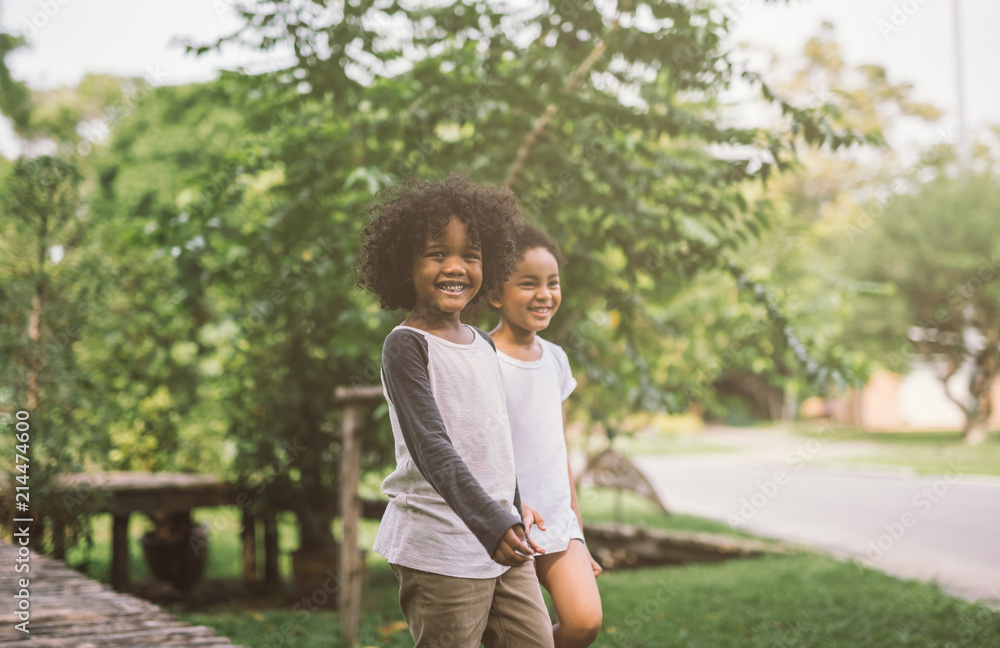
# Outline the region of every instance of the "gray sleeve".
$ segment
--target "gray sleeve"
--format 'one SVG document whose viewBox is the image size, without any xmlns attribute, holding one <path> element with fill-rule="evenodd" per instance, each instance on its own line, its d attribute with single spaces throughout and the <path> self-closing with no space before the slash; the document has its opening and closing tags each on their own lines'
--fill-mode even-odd
<svg viewBox="0 0 1000 648">
<path fill-rule="evenodd" d="M 421 334 L 403 329 L 394 331 L 386 338 L 382 356 L 382 379 L 387 393 L 394 407 L 404 441 L 417 469 L 464 522 L 491 556 L 508 528 L 522 522 L 489 496 L 472 474 L 450 440 L 432 391 L 429 378 L 427 342 Z"/>
</svg>

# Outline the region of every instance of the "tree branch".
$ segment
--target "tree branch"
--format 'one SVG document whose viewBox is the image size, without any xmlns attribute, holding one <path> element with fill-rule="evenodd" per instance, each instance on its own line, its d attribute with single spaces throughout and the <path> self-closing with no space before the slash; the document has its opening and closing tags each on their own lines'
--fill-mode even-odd
<svg viewBox="0 0 1000 648">
<path fill-rule="evenodd" d="M 550 104 L 536 124 L 533 130 L 527 135 L 520 148 L 516 158 L 510 169 L 503 186 L 513 190 L 513 186 L 521 172 L 528 156 L 554 115 L 558 110 L 558 105 Z M 566 89 L 567 93 L 574 91 L 584 77 L 590 70 L 606 49 L 606 43 L 602 40 L 595 45 L 594 49 L 575 71 Z M 617 20 L 611 27 L 611 31 L 617 30 L 618 25 Z"/>
<path fill-rule="evenodd" d="M 953 357 L 948 355 L 949 369 L 945 376 L 941 378 L 943 390 L 947 398 L 957 405 L 961 409 L 967 420 L 971 417 L 971 412 L 969 408 L 952 394 L 948 385 L 948 381 L 957 373 L 961 366 Z"/>
</svg>

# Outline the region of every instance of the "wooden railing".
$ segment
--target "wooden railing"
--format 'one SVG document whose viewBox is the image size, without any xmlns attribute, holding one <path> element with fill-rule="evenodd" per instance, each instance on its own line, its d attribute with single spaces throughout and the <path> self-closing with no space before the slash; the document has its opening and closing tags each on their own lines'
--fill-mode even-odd
<svg viewBox="0 0 1000 648">
<path fill-rule="evenodd" d="M 112 535 L 111 586 L 122 592 L 129 584 L 129 563 L 128 530 L 130 515 L 138 512 L 150 514 L 185 514 L 198 507 L 239 506 L 239 494 L 212 475 L 135 472 L 108 472 L 104 473 L 67 475 L 60 479 L 59 488 L 68 501 L 86 505 L 88 513 L 109 513 L 113 517 Z M 358 494 L 361 468 L 362 433 L 366 409 L 385 400 L 380 386 L 337 387 L 334 397 L 334 403 L 342 408 L 341 507 L 342 533 L 339 574 L 339 606 L 342 622 L 344 646 L 357 646 L 362 592 L 363 570 L 357 544 L 359 518 L 363 516 L 379 518 L 384 510 L 384 502 L 361 499 Z M 245 582 L 249 585 L 258 581 L 256 554 L 256 523 L 253 513 L 241 506 L 242 514 L 243 568 Z M 265 554 L 264 581 L 269 587 L 279 583 L 277 521 L 273 511 L 263 517 Z M 51 525 L 54 558 L 65 559 L 65 516 L 57 510 L 38 517 L 41 530 L 41 518 L 48 518 Z"/>
<path fill-rule="evenodd" d="M 343 407 L 342 427 L 341 502 L 342 534 L 340 565 L 340 611 L 342 627 L 342 645 L 352 648 L 358 646 L 363 573 L 357 548 L 358 521 L 361 516 L 362 502 L 358 495 L 358 484 L 360 480 L 361 440 L 365 408 L 383 400 L 382 387 L 339 387 L 335 393 L 335 402 Z"/>
</svg>

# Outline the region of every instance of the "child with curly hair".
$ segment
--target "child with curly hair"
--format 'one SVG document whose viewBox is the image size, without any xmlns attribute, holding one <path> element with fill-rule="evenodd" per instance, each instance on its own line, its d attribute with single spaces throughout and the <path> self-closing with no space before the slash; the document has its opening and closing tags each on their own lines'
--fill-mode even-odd
<svg viewBox="0 0 1000 648">
<path fill-rule="evenodd" d="M 555 648 L 584 648 L 591 645 L 599 633 L 602 621 L 602 605 L 595 578 L 602 572 L 583 542 L 582 523 L 564 437 L 566 400 L 576 386 L 565 350 L 536 335 L 547 327 L 561 304 L 562 292 L 559 271 L 561 255 L 555 243 L 540 230 L 529 225 L 522 225 L 515 238 L 519 262 L 508 280 L 488 301 L 500 314 L 500 323 L 491 333 L 500 358 L 511 427 L 517 478 L 522 494 L 545 519 L 529 537 L 546 551 L 534 561 L 540 583 L 550 592 L 558 621 L 553 628 Z"/>
<path fill-rule="evenodd" d="M 400 584 L 400 605 L 416 646 L 495 647 L 553 647 L 551 627 L 532 562 L 535 550 L 526 537 L 517 488 L 509 424 L 498 358 L 488 334 L 459 321 L 463 308 L 502 286 L 515 264 L 513 237 L 520 213 L 511 192 L 454 174 L 439 184 L 411 181 L 396 191 L 394 198 L 373 206 L 374 219 L 364 228 L 359 283 L 380 297 L 382 309 L 410 309 L 409 316 L 388 334 L 383 347 L 381 376 L 395 442 L 396 469 L 381 484 L 389 500 L 373 548 L 388 560 Z"/>
</svg>

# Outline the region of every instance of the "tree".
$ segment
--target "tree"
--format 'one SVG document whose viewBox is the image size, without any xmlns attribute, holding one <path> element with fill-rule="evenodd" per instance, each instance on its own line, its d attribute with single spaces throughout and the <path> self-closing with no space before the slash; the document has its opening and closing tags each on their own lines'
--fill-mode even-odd
<svg viewBox="0 0 1000 648">
<path fill-rule="evenodd" d="M 13 78 L 5 62 L 6 55 L 24 45 L 24 38 L 0 31 L 0 113 L 10 119 L 14 133 L 21 139 L 22 148 L 31 149 L 33 145 L 56 145 L 61 156 L 67 159 L 75 157 L 80 149 L 85 152 L 72 162 L 79 168 L 86 167 L 84 160 L 93 143 L 102 140 L 106 136 L 109 121 L 113 121 L 114 111 L 124 103 L 129 92 L 134 90 L 135 80 L 100 74 L 86 74 L 76 87 L 64 87 L 42 91 L 32 89 L 25 84 Z"/>
<path fill-rule="evenodd" d="M 891 283 L 897 290 L 899 308 L 882 312 L 887 325 L 879 329 L 887 347 L 894 351 L 885 360 L 892 369 L 905 368 L 915 353 L 939 360 L 943 366 L 939 374 L 949 397 L 965 413 L 964 439 L 973 445 L 986 439 L 993 384 L 1000 372 L 1000 222 L 995 215 L 1000 207 L 1000 186 L 997 175 L 986 172 L 953 179 L 943 175 L 915 188 L 912 194 L 897 196 L 862 240 L 853 258 L 860 278 Z M 969 369 L 968 399 L 949 390 L 948 380 L 962 369 Z"/>
<path fill-rule="evenodd" d="M 13 78 L 6 64 L 6 58 L 9 53 L 24 45 L 24 40 L 11 34 L 0 31 L 0 113 L 8 117 L 12 122 L 15 132 L 19 132 L 27 127 L 30 117 L 30 92 L 27 86 Z"/>
<path fill-rule="evenodd" d="M 107 460 L 113 469 L 203 471 L 229 478 L 234 448 L 225 444 L 225 432 L 230 424 L 227 402 L 218 392 L 230 377 L 221 374 L 221 365 L 230 352 L 224 324 L 216 315 L 232 303 L 213 292 L 214 268 L 221 262 L 209 245 L 219 228 L 197 217 L 203 201 L 218 195 L 222 186 L 234 181 L 228 156 L 239 144 L 246 128 L 238 110 L 225 106 L 225 86 L 211 84 L 204 86 L 165 87 L 145 92 L 127 113 L 119 117 L 106 145 L 92 155 L 98 186 L 91 199 L 95 244 L 91 252 L 100 264 L 97 274 L 105 287 L 101 315 L 88 321 L 87 369 L 107 396 L 90 415 L 88 424 L 108 429 L 112 443 Z M 223 257 L 233 252 L 227 245 L 218 254 Z"/>
<path fill-rule="evenodd" d="M 676 2 L 599 8 L 590 2 L 542 3 L 523 11 L 496 9 L 487 3 L 413 7 L 360 1 L 329 8 L 323 1 L 238 4 L 245 28 L 215 44 L 191 44 L 200 53 L 234 39 L 270 50 L 281 44 L 295 52 L 295 63 L 287 69 L 251 76 L 247 114 L 281 113 L 283 123 L 267 131 L 259 152 L 244 156 L 240 169 L 248 178 L 198 216 L 202 224 L 219 218 L 243 223 L 240 240 L 258 262 L 245 270 L 231 263 L 218 284 L 255 307 L 240 317 L 241 334 L 259 369 L 238 396 L 246 403 L 232 433 L 256 461 L 283 457 L 280 444 L 299 434 L 321 453 L 336 451 L 328 393 L 332 385 L 377 381 L 378 348 L 394 318 L 377 314 L 375 301 L 351 290 L 362 210 L 380 187 L 415 173 L 435 178 L 457 166 L 469 167 L 478 178 L 508 185 L 520 196 L 528 216 L 541 222 L 562 244 L 569 260 L 564 277 L 569 290 L 552 336 L 572 353 L 593 418 L 615 420 L 634 410 L 684 407 L 685 370 L 663 352 L 664 338 L 687 335 L 670 321 L 669 304 L 686 290 L 696 275 L 714 269 L 738 278 L 744 298 L 758 302 L 776 324 L 770 332 L 788 344 L 779 350 L 815 380 L 827 383 L 838 371 L 811 360 L 766 290 L 737 263 L 739 247 L 766 227 L 768 204 L 746 200 L 746 182 L 759 182 L 792 162 L 796 141 L 839 148 L 860 139 L 829 127 L 821 107 L 803 110 L 781 100 L 752 72 L 739 70 L 721 44 L 728 19 L 710 6 Z M 719 92 L 740 77 L 748 80 L 787 117 L 776 129 L 730 127 L 719 118 Z M 300 523 L 303 549 L 328 547 L 331 508 L 314 507 Z M 318 460 L 302 470 L 300 486 L 313 488 L 311 497 L 335 502 L 338 485 L 331 469 Z M 734 146 L 752 150 L 760 164 L 732 156 Z M 292 472 L 281 472 L 269 488 L 286 488 Z"/>
<path fill-rule="evenodd" d="M 873 337 L 863 334 L 855 322 L 864 317 L 879 319 L 890 306 L 891 285 L 861 280 L 851 269 L 855 241 L 872 225 L 862 214 L 880 208 L 890 187 L 897 191 L 938 163 L 937 148 L 918 158 L 907 158 L 898 136 L 900 129 L 931 128 L 942 113 L 933 106 L 914 100 L 912 85 L 890 77 L 884 68 L 872 65 L 851 66 L 843 60 L 833 26 L 827 22 L 806 42 L 797 58 L 773 55 L 765 76 L 782 94 L 805 106 L 826 105 L 830 121 L 838 128 L 866 134 L 877 146 L 835 151 L 825 147 L 800 147 L 798 165 L 775 176 L 759 192 L 773 204 L 772 226 L 742 252 L 742 262 L 754 276 L 768 283 L 813 356 L 853 368 L 856 376 L 865 376 L 887 353 Z M 734 340 L 732 346 L 739 351 L 722 354 L 726 365 L 710 373 L 726 387 L 759 393 L 760 408 L 767 412 L 765 393 L 777 404 L 780 388 L 803 396 L 822 391 L 803 382 L 790 367 L 774 360 L 774 354 L 762 354 Z M 700 316 L 723 334 L 732 330 L 768 330 L 771 323 L 745 306 L 713 298 Z M 874 193 L 875 201 L 860 202 Z M 760 378 L 767 380 L 767 390 L 760 385 Z"/>
<path fill-rule="evenodd" d="M 948 282 L 972 281 L 961 274 L 990 268 L 971 268 L 966 264 L 990 246 L 990 227 L 979 227 L 980 240 L 967 228 L 987 224 L 964 212 L 972 203 L 954 202 L 963 189 L 947 176 L 955 174 L 951 137 L 947 131 L 938 128 L 934 143 L 916 155 L 906 155 L 893 136 L 903 126 L 929 129 L 943 114 L 936 107 L 914 100 L 912 84 L 891 80 L 883 68 L 865 64 L 854 69 L 843 62 L 829 24 L 803 48 L 806 64 L 779 87 L 793 96 L 808 94 L 825 98 L 838 109 L 832 119 L 840 126 L 878 134 L 884 144 L 863 158 L 817 150 L 804 152 L 802 169 L 782 175 L 771 186 L 778 201 L 781 196 L 803 217 L 802 222 L 820 237 L 809 265 L 811 275 L 822 274 L 851 294 L 852 324 L 844 330 L 844 340 L 866 358 L 865 364 L 886 366 L 895 371 L 905 371 L 914 353 L 937 354 L 946 359 L 941 378 L 946 381 L 967 364 L 973 366 L 969 390 L 972 401 L 950 394 L 967 415 L 966 439 L 975 443 L 983 437 L 988 416 L 992 348 L 985 330 L 991 326 L 990 307 L 974 316 L 957 293 L 951 296 L 957 303 L 947 302 Z M 996 168 L 988 146 L 981 144 L 977 161 L 982 175 L 968 187 L 980 187 L 972 193 L 988 204 L 991 195 L 989 175 L 996 179 Z M 963 213 L 957 228 L 943 214 Z M 933 202 L 920 207 L 921 216 L 910 212 L 925 198 Z M 937 311 L 950 322 L 934 322 Z M 934 243 L 938 235 L 944 235 L 936 252 Z M 956 253 L 967 258 L 960 262 L 950 256 Z M 953 310 L 963 310 L 964 315 L 952 316 Z M 933 274 L 934 281 L 921 284 Z"/>
<path fill-rule="evenodd" d="M 542 222 L 566 247 L 568 293 L 554 332 L 591 379 L 593 396 L 606 395 L 611 412 L 640 406 L 679 407 L 682 403 L 664 366 L 652 372 L 664 335 L 678 335 L 662 317 L 662 305 L 683 292 L 694 274 L 712 268 L 728 269 L 753 284 L 735 261 L 737 249 L 765 226 L 767 205 L 747 202 L 744 181 L 766 179 L 774 167 L 786 168 L 794 157 L 794 141 L 837 148 L 859 140 L 855 134 L 831 130 L 820 107 L 802 110 L 781 100 L 754 74 L 731 63 L 721 41 L 728 19 L 711 6 L 664 3 L 651 8 L 627 3 L 601 8 L 587 2 L 537 4 L 529 11 L 506 13 L 482 4 L 421 8 L 363 3 L 344 7 L 342 16 L 324 10 L 321 3 L 278 3 L 240 7 L 247 28 L 232 37 L 270 49 L 281 43 L 296 52 L 297 64 L 258 83 L 299 90 L 291 114 L 301 107 L 353 124 L 324 145 L 339 154 L 320 163 L 301 162 L 296 189 L 326 193 L 341 188 L 329 176 L 370 182 L 375 186 L 415 173 L 434 176 L 460 162 L 483 178 L 510 185 L 521 198 L 528 216 Z M 740 77 L 749 79 L 787 118 L 775 129 L 729 127 L 719 118 L 719 92 Z M 738 159 L 718 155 L 735 145 L 754 153 Z M 325 129 L 315 128 L 313 137 L 322 138 Z"/>
<path fill-rule="evenodd" d="M 88 227 L 79 193 L 81 177 L 74 166 L 54 157 L 15 161 L 0 190 L 0 297 L 5 305 L 0 321 L 0 381 L 5 387 L 0 393 L 5 419 L 23 408 L 32 416 L 32 429 L 37 431 L 29 445 L 31 510 L 57 511 L 73 522 L 81 510 L 63 505 L 54 480 L 61 473 L 79 470 L 93 453 L 94 436 L 78 428 L 78 410 L 85 378 L 78 372 L 74 345 L 80 337 L 79 313 L 92 295 L 93 285 L 81 276 L 86 263 L 80 251 Z M 34 536 L 41 543 L 41 526 L 38 522 Z"/>
<path fill-rule="evenodd" d="M 199 183 L 218 166 L 218 148 L 228 146 L 236 137 L 212 147 L 203 130 L 211 126 L 204 113 L 187 112 L 191 120 L 154 143 L 147 159 L 130 159 L 126 176 L 143 180 L 114 185 L 121 204 L 109 207 L 116 194 L 108 185 L 120 169 L 98 176 L 93 164 L 107 162 L 108 133 L 136 111 L 151 95 L 150 80 L 86 75 L 78 86 L 41 92 L 24 88 L 24 118 L 15 126 L 27 156 L 34 149 L 57 148 L 65 157 L 22 158 L 13 164 L 0 213 L 0 245 L 6 248 L 0 266 L 6 308 L 0 314 L 0 368 L 9 378 L 10 391 L 0 392 L 3 403 L 38 410 L 37 416 L 58 431 L 37 439 L 34 498 L 41 502 L 49 487 L 42 485 L 60 473 L 117 469 L 208 471 L 224 476 L 231 463 L 222 438 L 229 423 L 216 403 L 197 398 L 197 379 L 205 366 L 217 361 L 214 331 L 203 331 L 191 321 L 205 315 L 197 263 L 179 266 L 189 272 L 173 272 L 172 242 L 188 243 L 191 238 L 173 239 L 145 231 L 144 211 L 161 209 L 154 197 L 176 208 L 176 183 Z M 71 493 L 45 507 L 74 517 L 86 513 L 90 493 Z M 235 121 L 236 112 L 219 109 L 220 95 L 213 94 L 201 105 L 219 121 Z M 159 159 L 166 144 L 186 143 L 175 168 Z M 190 171 L 184 166 L 197 159 L 206 163 Z M 191 299 L 173 299 L 190 289 Z M 28 263 L 40 250 L 35 268 Z M 116 155 L 132 154 L 125 146 Z M 200 140 L 191 136 L 201 126 Z"/>
<path fill-rule="evenodd" d="M 324 2 L 256 3 L 240 9 L 247 27 L 235 36 L 268 49 L 280 42 L 292 46 L 297 62 L 287 70 L 250 76 L 226 75 L 217 83 L 151 92 L 121 119 L 96 173 L 100 183 L 90 198 L 98 238 L 93 257 L 114 280 L 107 315 L 95 324 L 85 360 L 99 370 L 94 380 L 114 396 L 97 416 L 109 416 L 118 465 L 160 468 L 194 465 L 215 442 L 233 462 L 217 459 L 262 506 L 292 506 L 299 516 L 301 550 L 329 552 L 337 498 L 338 413 L 330 396 L 335 385 L 377 382 L 378 349 L 392 318 L 354 288 L 353 269 L 364 207 L 385 184 L 416 172 L 433 177 L 461 164 L 483 179 L 507 184 L 521 196 L 527 214 L 541 222 L 565 246 L 569 292 L 553 333 L 573 354 L 593 417 L 614 420 L 637 408 L 682 408 L 689 370 L 663 351 L 665 336 L 680 344 L 690 332 L 673 322 L 671 306 L 698 277 L 718 273 L 767 316 L 777 347 L 754 335 L 749 342 L 823 384 L 841 368 L 813 360 L 767 287 L 738 262 L 741 248 L 767 226 L 772 206 L 747 190 L 793 162 L 798 142 L 837 149 L 860 140 L 855 134 L 830 127 L 826 106 L 799 108 L 778 97 L 758 76 L 733 64 L 722 44 L 728 19 L 710 6 L 676 2 L 612 7 L 570 2 L 496 11 L 488 3 L 413 8 L 364 2 L 329 10 Z M 778 127 L 733 127 L 721 117 L 719 91 L 743 77 L 785 115 Z M 387 436 L 381 427 L 367 465 L 384 462 Z M 119 354 L 129 359 L 118 368 L 107 361 Z"/>
<path fill-rule="evenodd" d="M 356 207 L 371 197 L 367 184 L 319 200 L 291 199 L 277 187 L 301 165 L 314 164 L 332 152 L 315 148 L 314 126 L 294 128 L 274 102 L 254 98 L 254 86 L 235 74 L 209 84 L 156 89 L 117 124 L 108 150 L 96 159 L 101 189 L 93 208 L 103 238 L 100 252 L 128 288 L 115 294 L 109 313 L 95 326 L 94 368 L 103 385 L 118 385 L 120 396 L 104 408 L 116 442 L 117 463 L 122 467 L 209 469 L 236 484 L 239 506 L 265 514 L 289 508 L 299 516 L 301 551 L 327 554 L 334 546 L 330 523 L 336 514 L 340 413 L 332 399 L 334 386 L 377 381 L 375 338 L 383 323 L 355 289 L 351 269 L 360 223 L 340 202 Z M 388 435 L 368 443 L 365 465 L 378 464 L 392 453 Z M 110 357 L 123 358 L 122 364 L 108 364 Z"/>
<path fill-rule="evenodd" d="M 69 522 L 69 532 L 90 533 L 81 523 L 88 503 L 59 491 L 55 481 L 60 474 L 102 467 L 108 444 L 106 430 L 85 424 L 88 413 L 94 410 L 92 383 L 86 370 L 81 370 L 79 342 L 100 301 L 102 286 L 89 250 L 91 229 L 86 199 L 85 158 L 78 155 L 55 157 L 43 155 L 21 158 L 10 164 L 0 159 L 0 297 L 5 307 L 0 313 L 0 385 L 0 410 L 6 418 L 22 407 L 30 413 L 34 428 L 45 432 L 32 438 L 31 449 L 32 506 L 37 510 L 47 510 Z M 76 129 L 84 120 L 94 120 L 101 108 L 120 95 L 121 82 L 110 77 L 90 75 L 77 88 L 38 93 L 12 77 L 5 61 L 6 55 L 24 44 L 24 39 L 0 32 L 0 113 L 9 118 L 26 156 L 37 142 L 71 151 L 82 140 Z M 33 538 L 42 546 L 43 530 L 38 520 Z M 64 538 L 54 538 L 59 547 Z"/>
</svg>

